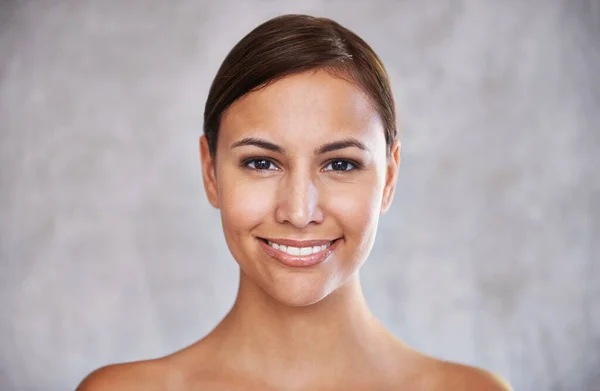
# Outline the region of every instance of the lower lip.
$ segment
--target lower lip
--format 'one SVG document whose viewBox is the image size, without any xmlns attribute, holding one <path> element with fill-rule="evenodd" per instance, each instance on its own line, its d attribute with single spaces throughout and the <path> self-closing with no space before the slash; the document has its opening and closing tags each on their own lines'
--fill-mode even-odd
<svg viewBox="0 0 600 391">
<path fill-rule="evenodd" d="M 337 246 L 339 239 L 334 241 L 329 247 L 322 251 L 305 256 L 293 255 L 283 252 L 272 247 L 261 239 L 257 239 L 262 248 L 268 255 L 284 265 L 292 267 L 307 267 L 319 264 L 327 260 L 333 252 Z"/>
</svg>

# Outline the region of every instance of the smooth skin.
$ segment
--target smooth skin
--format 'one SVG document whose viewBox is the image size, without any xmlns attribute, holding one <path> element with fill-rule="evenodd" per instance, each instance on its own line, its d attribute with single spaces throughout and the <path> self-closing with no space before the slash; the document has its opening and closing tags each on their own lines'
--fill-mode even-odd
<svg viewBox="0 0 600 391">
<path fill-rule="evenodd" d="M 489 391 L 511 390 L 506 383 L 492 374 L 477 368 L 446 362 L 418 353 L 394 337 L 374 318 L 365 301 L 359 280 L 359 269 L 370 253 L 375 237 L 379 216 L 389 208 L 394 195 L 400 158 L 400 144 L 395 141 L 388 155 L 382 122 L 367 97 L 355 84 L 321 69 L 288 76 L 237 100 L 223 115 L 215 159 L 210 155 L 205 137 L 199 140 L 205 190 L 210 203 L 221 211 L 223 230 L 230 250 L 241 269 L 238 295 L 232 309 L 209 335 L 187 348 L 160 359 L 104 367 L 89 375 L 79 387 L 78 391 L 113 390 L 261 390 L 295 391 L 312 390 L 466 390 Z M 284 265 L 269 256 L 260 245 L 259 238 L 314 239 L 339 240 L 334 252 L 325 262 L 310 267 L 295 268 Z"/>
</svg>

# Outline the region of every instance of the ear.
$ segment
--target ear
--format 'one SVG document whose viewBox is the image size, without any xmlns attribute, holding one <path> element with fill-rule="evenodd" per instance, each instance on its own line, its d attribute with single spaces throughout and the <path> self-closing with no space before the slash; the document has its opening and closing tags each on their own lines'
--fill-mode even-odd
<svg viewBox="0 0 600 391">
<path fill-rule="evenodd" d="M 208 141 L 204 135 L 200 137 L 199 143 L 200 157 L 202 168 L 203 179 L 204 187 L 208 200 L 212 206 L 218 209 L 219 207 L 218 190 L 216 178 L 216 171 L 215 158 L 212 157 L 209 151 Z"/>
<path fill-rule="evenodd" d="M 392 145 L 390 155 L 387 160 L 387 169 L 385 185 L 382 200 L 381 210 L 381 214 L 385 213 L 389 208 L 392 202 L 395 191 L 397 180 L 398 172 L 400 161 L 400 142 L 396 140 Z"/>
</svg>

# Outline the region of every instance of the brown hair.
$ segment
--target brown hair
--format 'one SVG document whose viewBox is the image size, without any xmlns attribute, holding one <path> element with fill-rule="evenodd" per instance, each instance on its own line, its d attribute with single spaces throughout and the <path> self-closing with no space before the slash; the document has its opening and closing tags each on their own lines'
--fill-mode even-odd
<svg viewBox="0 0 600 391">
<path fill-rule="evenodd" d="M 283 15 L 269 20 L 258 26 L 237 43 L 226 57 L 212 83 L 205 106 L 204 117 L 204 132 L 207 138 L 210 154 L 214 157 L 216 153 L 219 126 L 223 112 L 236 100 L 249 92 L 263 87 L 285 76 L 305 71 L 323 69 L 357 84 L 367 95 L 381 119 L 384 126 L 388 155 L 397 133 L 395 107 L 388 76 L 379 58 L 370 46 L 354 33 L 332 20 L 304 15 Z"/>
</svg>

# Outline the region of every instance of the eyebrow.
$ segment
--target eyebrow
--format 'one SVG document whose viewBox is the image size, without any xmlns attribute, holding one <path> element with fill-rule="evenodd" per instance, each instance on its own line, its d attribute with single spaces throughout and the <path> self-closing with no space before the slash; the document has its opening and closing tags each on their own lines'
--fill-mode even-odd
<svg viewBox="0 0 600 391">
<path fill-rule="evenodd" d="M 265 140 L 253 137 L 247 137 L 232 144 L 231 149 L 238 147 L 245 146 L 254 146 L 281 154 L 285 154 L 284 148 L 273 143 Z"/>
<path fill-rule="evenodd" d="M 365 144 L 354 138 L 345 138 L 345 139 L 325 144 L 315 149 L 313 154 L 317 155 L 352 147 L 358 148 L 362 150 L 369 151 Z M 254 137 L 247 137 L 232 144 L 231 149 L 243 146 L 254 146 L 284 155 L 286 150 L 282 147 L 266 140 Z"/>
<path fill-rule="evenodd" d="M 314 152 L 316 155 L 320 154 L 324 154 L 330 152 L 347 148 L 354 147 L 367 151 L 368 149 L 365 144 L 356 139 L 352 138 L 344 138 L 346 139 L 325 144 L 315 150 Z"/>
</svg>

